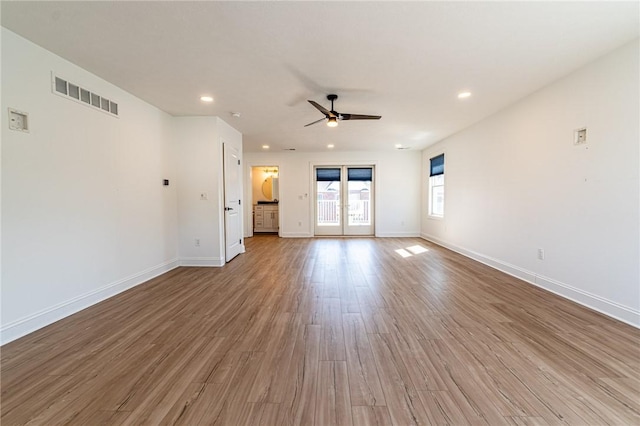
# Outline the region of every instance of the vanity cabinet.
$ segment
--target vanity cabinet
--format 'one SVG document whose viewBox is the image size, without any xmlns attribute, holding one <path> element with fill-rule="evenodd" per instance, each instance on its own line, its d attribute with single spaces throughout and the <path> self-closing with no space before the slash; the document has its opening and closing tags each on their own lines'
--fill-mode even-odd
<svg viewBox="0 0 640 426">
<path fill-rule="evenodd" d="M 278 232 L 279 225 L 278 210 L 278 204 L 264 204 L 262 205 L 254 205 L 254 233 L 267 232 Z"/>
</svg>

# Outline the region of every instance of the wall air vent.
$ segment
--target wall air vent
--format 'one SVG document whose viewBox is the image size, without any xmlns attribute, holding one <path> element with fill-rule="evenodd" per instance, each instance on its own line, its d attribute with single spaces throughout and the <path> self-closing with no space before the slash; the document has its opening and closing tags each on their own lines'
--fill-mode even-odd
<svg viewBox="0 0 640 426">
<path fill-rule="evenodd" d="M 78 85 L 70 82 L 66 79 L 56 76 L 52 71 L 52 93 L 83 104 L 92 108 L 109 114 L 118 117 L 118 104 L 112 100 L 106 98 Z"/>
</svg>

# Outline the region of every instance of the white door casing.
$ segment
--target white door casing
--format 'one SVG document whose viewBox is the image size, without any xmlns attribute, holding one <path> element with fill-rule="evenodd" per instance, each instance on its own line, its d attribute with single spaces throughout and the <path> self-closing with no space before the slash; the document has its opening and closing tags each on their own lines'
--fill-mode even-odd
<svg viewBox="0 0 640 426">
<path fill-rule="evenodd" d="M 316 166 L 313 171 L 314 179 L 314 235 L 341 236 L 374 235 L 374 185 L 375 167 L 371 165 L 354 165 L 352 166 Z M 320 181 L 319 170 L 325 173 Z"/>
<path fill-rule="evenodd" d="M 224 209 L 225 231 L 225 261 L 228 262 L 243 251 L 242 238 L 241 196 L 242 192 L 241 181 L 240 177 L 241 173 L 240 155 L 238 149 L 226 143 L 223 143 L 224 169 Z"/>
</svg>

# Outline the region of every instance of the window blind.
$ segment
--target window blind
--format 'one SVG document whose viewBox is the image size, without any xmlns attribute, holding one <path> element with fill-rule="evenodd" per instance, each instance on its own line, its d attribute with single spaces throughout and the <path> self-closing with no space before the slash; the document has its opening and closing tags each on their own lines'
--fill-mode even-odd
<svg viewBox="0 0 640 426">
<path fill-rule="evenodd" d="M 348 168 L 348 181 L 372 181 L 372 168 L 369 167 L 365 168 Z"/>
<path fill-rule="evenodd" d="M 433 176 L 440 175 L 444 174 L 444 154 L 442 154 L 437 156 L 430 159 L 430 176 Z"/>
<path fill-rule="evenodd" d="M 341 168 L 316 168 L 316 181 L 340 181 L 340 176 Z"/>
</svg>

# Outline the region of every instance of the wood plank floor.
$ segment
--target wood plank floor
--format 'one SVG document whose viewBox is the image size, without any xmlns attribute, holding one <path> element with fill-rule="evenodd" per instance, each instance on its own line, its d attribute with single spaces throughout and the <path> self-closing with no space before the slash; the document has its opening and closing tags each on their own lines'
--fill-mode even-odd
<svg viewBox="0 0 640 426">
<path fill-rule="evenodd" d="M 247 239 L 247 252 L 223 268 L 179 268 L 1 348 L 2 425 L 76 425 L 204 424 L 227 425 L 455 425 L 640 424 L 640 386 L 639 331 L 432 244 L 414 238 L 356 239 L 280 239 L 270 235 Z M 419 245 L 428 250 L 403 259 L 395 250 Z"/>
</svg>

